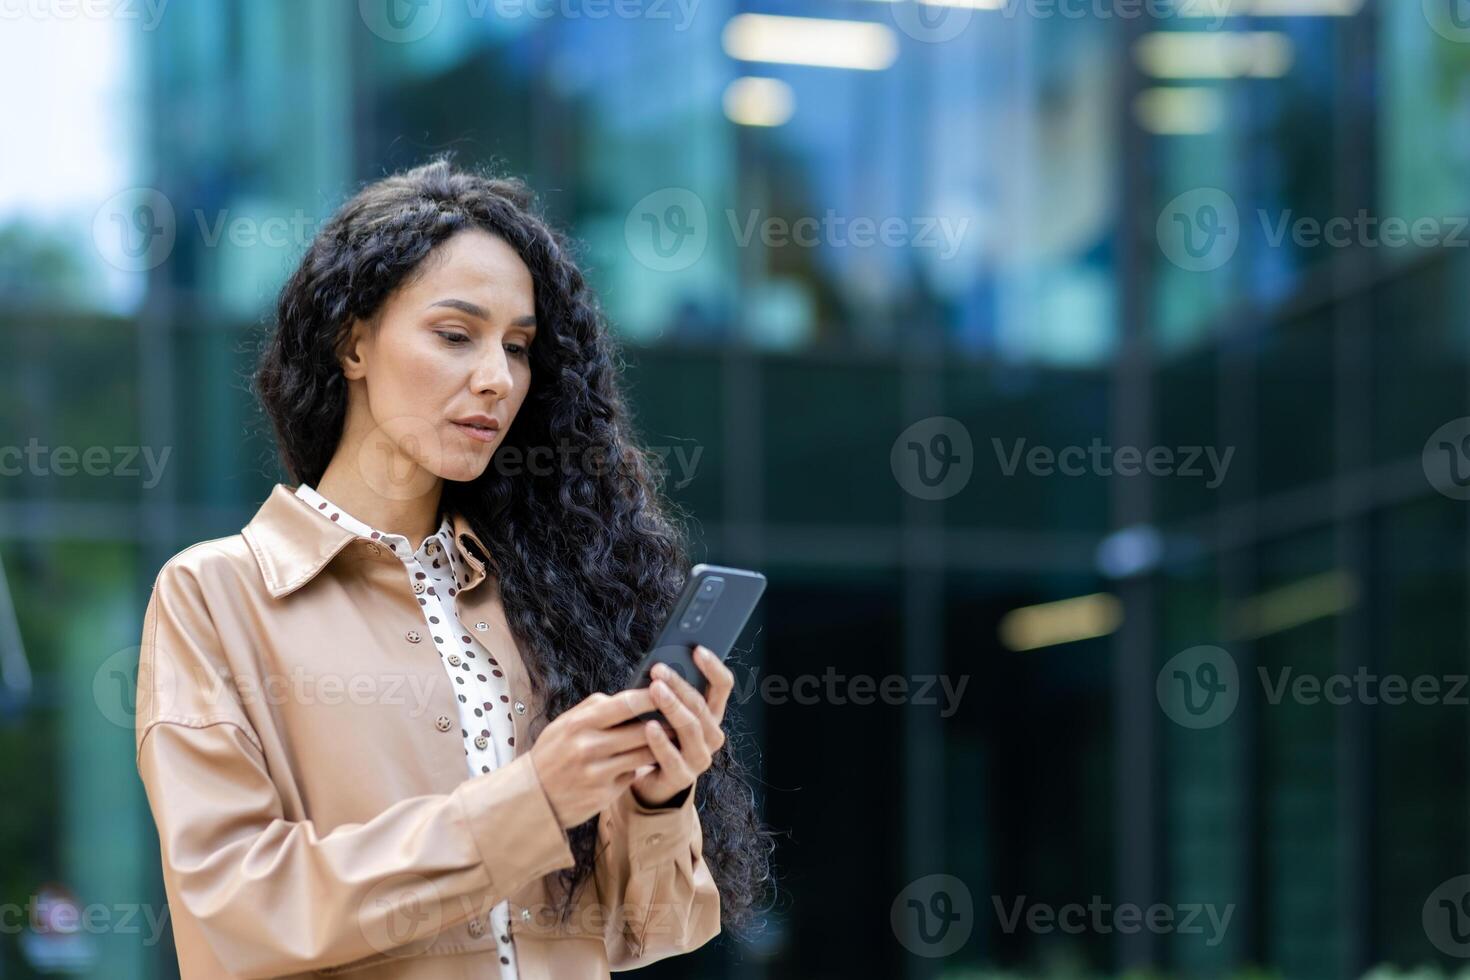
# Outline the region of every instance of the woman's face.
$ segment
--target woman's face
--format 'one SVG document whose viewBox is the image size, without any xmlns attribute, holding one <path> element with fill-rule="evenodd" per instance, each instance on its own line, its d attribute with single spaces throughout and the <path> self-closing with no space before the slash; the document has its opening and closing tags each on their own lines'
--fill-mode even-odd
<svg viewBox="0 0 1470 980">
<path fill-rule="evenodd" d="M 390 499 L 407 499 L 429 493 L 440 479 L 469 482 L 483 473 L 525 399 L 530 385 L 529 347 L 536 333 L 533 280 L 527 267 L 511 246 L 492 234 L 476 229 L 459 232 L 434 249 L 417 278 L 398 289 L 385 303 L 376 333 L 361 321 L 354 323 L 341 365 L 349 383 L 349 405 L 342 446 L 357 454 L 357 468 L 372 488 Z"/>
</svg>

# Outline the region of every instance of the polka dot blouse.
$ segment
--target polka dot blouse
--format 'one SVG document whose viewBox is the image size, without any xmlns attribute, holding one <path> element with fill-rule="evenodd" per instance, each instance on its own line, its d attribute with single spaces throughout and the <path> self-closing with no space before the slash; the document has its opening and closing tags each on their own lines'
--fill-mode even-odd
<svg viewBox="0 0 1470 980">
<path fill-rule="evenodd" d="M 304 482 L 295 493 L 314 510 L 353 533 L 384 545 L 401 560 L 442 663 L 456 691 L 468 773 L 474 776 L 510 763 L 514 756 L 514 733 L 509 694 L 503 671 L 492 651 L 484 647 L 480 638 L 487 630 L 465 628 L 458 618 L 456 596 L 471 572 L 453 544 L 453 525 L 445 514 L 437 531 L 414 549 L 406 537 L 373 529 L 329 501 Z M 503 978 L 517 978 L 515 957 L 508 930 L 508 901 L 503 901 L 491 910 L 491 925 L 500 947 Z"/>
</svg>

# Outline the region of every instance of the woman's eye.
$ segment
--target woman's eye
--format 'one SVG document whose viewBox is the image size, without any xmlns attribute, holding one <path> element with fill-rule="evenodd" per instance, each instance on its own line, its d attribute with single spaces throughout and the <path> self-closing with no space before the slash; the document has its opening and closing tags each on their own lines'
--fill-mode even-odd
<svg viewBox="0 0 1470 980">
<path fill-rule="evenodd" d="M 468 341 L 468 336 L 464 334 L 444 331 L 435 331 L 437 335 L 442 337 L 451 344 L 457 345 Z"/>
<path fill-rule="evenodd" d="M 525 356 L 526 352 L 526 348 L 524 346 L 515 344 L 506 345 L 507 349 L 511 351 L 514 356 Z"/>
</svg>

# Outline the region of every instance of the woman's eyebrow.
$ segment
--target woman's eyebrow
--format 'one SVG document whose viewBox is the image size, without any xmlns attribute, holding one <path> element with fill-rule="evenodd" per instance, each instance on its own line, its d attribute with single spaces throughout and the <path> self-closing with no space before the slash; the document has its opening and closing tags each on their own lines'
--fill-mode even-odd
<svg viewBox="0 0 1470 980">
<path fill-rule="evenodd" d="M 490 320 L 490 313 L 479 305 L 472 302 L 456 298 L 446 298 L 430 304 L 428 308 L 443 307 L 455 309 L 482 320 Z M 512 321 L 511 325 L 536 329 L 536 320 L 534 315 L 524 315 Z"/>
</svg>

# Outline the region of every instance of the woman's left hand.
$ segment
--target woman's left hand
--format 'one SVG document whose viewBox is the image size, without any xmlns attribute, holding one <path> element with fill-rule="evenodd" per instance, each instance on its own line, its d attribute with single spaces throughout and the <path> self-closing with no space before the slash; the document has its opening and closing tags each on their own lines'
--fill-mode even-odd
<svg viewBox="0 0 1470 980">
<path fill-rule="evenodd" d="M 656 705 L 677 736 L 677 745 L 657 719 L 645 722 L 649 746 L 657 760 L 655 765 L 643 768 L 629 787 L 636 800 L 646 807 L 659 807 L 693 784 L 697 777 L 709 767 L 713 756 L 726 740 L 721 726 L 728 698 L 733 686 L 733 673 L 707 647 L 695 646 L 694 661 L 707 679 L 706 694 L 702 697 L 695 688 L 664 663 L 653 667 L 651 689 Z"/>
</svg>

